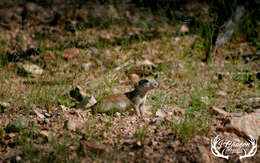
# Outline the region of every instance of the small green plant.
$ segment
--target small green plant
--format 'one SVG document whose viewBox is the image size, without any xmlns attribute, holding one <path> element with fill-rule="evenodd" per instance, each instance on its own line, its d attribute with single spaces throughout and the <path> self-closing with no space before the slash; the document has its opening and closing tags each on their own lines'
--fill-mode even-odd
<svg viewBox="0 0 260 163">
<path fill-rule="evenodd" d="M 59 105 L 63 105 L 67 107 L 71 107 L 75 105 L 75 104 L 71 99 L 69 96 L 70 95 L 65 94 L 67 95 L 61 95 L 56 98 L 57 102 Z"/>
<path fill-rule="evenodd" d="M 105 121 L 104 126 L 105 130 L 108 131 L 109 131 L 110 128 L 112 124 L 111 121 L 112 123 L 112 117 L 108 117 L 108 119 L 109 120 Z"/>
<path fill-rule="evenodd" d="M 7 50 L 7 46 L 5 42 L 1 37 L 0 40 L 0 67 L 6 64 L 7 62 L 6 54 Z"/>
<path fill-rule="evenodd" d="M 186 114 L 183 120 L 181 120 L 181 122 L 172 125 L 173 132 L 180 136 L 181 140 L 186 144 L 189 140 L 191 138 L 195 135 L 199 133 L 207 134 L 210 130 L 210 126 L 209 121 L 207 118 L 202 118 L 205 116 L 197 117 L 196 117 L 194 113 L 186 113 Z M 205 115 L 206 117 L 208 116 L 206 115 Z"/>
<path fill-rule="evenodd" d="M 0 129 L 0 144 L 1 146 L 1 142 L 4 135 L 4 131 L 2 127 Z"/>
<path fill-rule="evenodd" d="M 142 126 L 138 125 L 135 133 L 134 136 L 137 140 L 138 141 L 140 141 L 142 143 L 144 140 L 148 131 L 148 125 L 146 125 Z"/>
<path fill-rule="evenodd" d="M 62 161 L 62 160 L 64 161 L 68 158 L 69 148 L 68 144 L 72 144 L 73 140 L 68 133 L 64 131 L 63 136 L 62 138 L 58 139 L 57 137 L 53 136 L 52 137 L 50 140 L 51 148 L 49 153 L 48 158 L 49 159 L 53 161 L 57 160 Z"/>
<path fill-rule="evenodd" d="M 197 130 L 197 127 L 195 123 L 190 120 L 186 119 L 183 120 L 179 123 L 172 126 L 173 131 L 178 135 L 179 135 L 184 143 L 188 143 L 186 142 L 190 139 L 189 138 L 196 134 Z"/>
<path fill-rule="evenodd" d="M 152 103 L 152 107 L 153 106 L 151 110 L 153 115 L 155 116 L 156 111 L 160 109 L 162 109 L 166 106 L 164 105 L 167 104 L 172 101 L 168 100 L 170 99 L 168 94 L 164 94 L 166 93 L 164 91 L 156 90 L 155 91 L 152 96 L 151 99 Z"/>
<path fill-rule="evenodd" d="M 28 128 L 20 128 L 15 137 L 14 136 L 15 145 L 22 146 L 37 140 L 38 137 L 36 132 L 35 131 L 34 125 L 28 127 L 30 127 L 30 131 Z"/>
<path fill-rule="evenodd" d="M 96 139 L 99 138 L 97 131 L 97 128 L 95 127 L 97 123 L 97 121 L 91 117 L 89 117 L 87 121 L 85 123 L 85 132 L 84 132 L 87 139 L 92 138 Z"/>
</svg>

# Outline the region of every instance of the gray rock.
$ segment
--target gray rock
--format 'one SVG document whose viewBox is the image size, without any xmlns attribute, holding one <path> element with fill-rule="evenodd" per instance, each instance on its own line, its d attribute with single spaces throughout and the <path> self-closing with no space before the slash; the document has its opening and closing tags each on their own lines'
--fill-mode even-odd
<svg viewBox="0 0 260 163">
<path fill-rule="evenodd" d="M 257 97 L 253 98 L 248 98 L 250 99 L 246 100 L 246 104 L 247 103 L 250 105 L 256 105 L 260 106 L 260 97 Z"/>
<path fill-rule="evenodd" d="M 66 120 L 64 123 L 64 128 L 65 128 L 71 131 L 76 131 L 77 127 L 77 125 L 74 121 L 70 120 Z"/>
<path fill-rule="evenodd" d="M 0 112 L 2 112 L 6 109 L 11 107 L 11 105 L 9 103 L 0 101 Z"/>
<path fill-rule="evenodd" d="M 36 65 L 31 63 L 17 63 L 17 67 L 18 67 L 20 73 L 27 75 L 34 75 L 32 76 L 42 75 L 44 71 L 43 69 Z"/>
<path fill-rule="evenodd" d="M 22 129 L 24 129 L 28 127 L 29 125 L 29 120 L 24 117 L 20 117 L 8 123 L 7 127 L 5 129 L 7 133 L 14 132 L 18 132 Z"/>
<path fill-rule="evenodd" d="M 229 124 L 225 126 L 225 130 L 232 132 L 236 133 L 235 134 L 244 136 L 248 137 L 252 136 L 254 139 L 258 140 L 258 139 L 260 135 L 260 109 L 256 109 L 255 112 L 238 117 L 232 117 Z"/>
</svg>

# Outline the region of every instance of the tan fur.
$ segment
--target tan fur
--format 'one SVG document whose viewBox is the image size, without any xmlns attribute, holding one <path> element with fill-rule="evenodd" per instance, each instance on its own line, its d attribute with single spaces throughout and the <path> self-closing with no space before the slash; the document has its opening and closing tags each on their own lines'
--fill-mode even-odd
<svg viewBox="0 0 260 163">
<path fill-rule="evenodd" d="M 99 102 L 94 105 L 90 107 L 94 113 L 100 112 L 98 113 L 115 112 L 121 112 L 129 110 L 133 107 L 135 111 L 138 116 L 143 116 L 143 111 L 142 109 L 146 99 L 147 94 L 146 93 L 150 90 L 155 88 L 159 85 L 158 84 L 157 82 L 153 82 L 146 80 L 141 80 L 141 83 L 139 80 L 139 85 L 135 85 L 135 90 L 130 92 L 119 94 L 115 94 L 102 98 Z"/>
<path fill-rule="evenodd" d="M 101 113 L 112 111 L 117 112 L 121 112 L 126 110 L 131 109 L 132 105 L 132 102 L 123 94 L 115 94 L 113 95 L 107 96 L 101 99 L 97 104 L 92 107 L 91 108 L 98 112 L 102 112 Z"/>
</svg>

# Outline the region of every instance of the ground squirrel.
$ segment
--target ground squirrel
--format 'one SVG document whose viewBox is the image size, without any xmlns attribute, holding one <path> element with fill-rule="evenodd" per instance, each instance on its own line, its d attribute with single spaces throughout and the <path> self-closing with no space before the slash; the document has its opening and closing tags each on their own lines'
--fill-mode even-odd
<svg viewBox="0 0 260 163">
<path fill-rule="evenodd" d="M 146 100 L 147 92 L 150 90 L 158 87 L 158 83 L 154 81 L 151 81 L 144 79 L 142 80 L 141 80 L 135 85 L 135 89 L 132 91 L 120 94 L 114 94 L 103 98 L 98 102 L 92 106 L 90 107 L 94 113 L 99 112 L 99 113 L 112 112 L 121 112 L 134 108 L 135 111 L 138 116 L 143 116 L 143 106 Z"/>
</svg>

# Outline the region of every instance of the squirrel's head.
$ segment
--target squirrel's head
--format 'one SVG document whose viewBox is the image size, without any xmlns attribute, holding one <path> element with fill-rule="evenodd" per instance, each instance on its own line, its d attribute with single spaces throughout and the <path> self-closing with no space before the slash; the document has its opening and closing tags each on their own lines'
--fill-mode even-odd
<svg viewBox="0 0 260 163">
<path fill-rule="evenodd" d="M 158 83 L 154 81 L 150 81 L 146 79 L 142 79 L 144 80 L 140 80 L 135 86 L 136 89 L 147 92 L 148 91 L 150 90 L 158 87 Z"/>
</svg>

